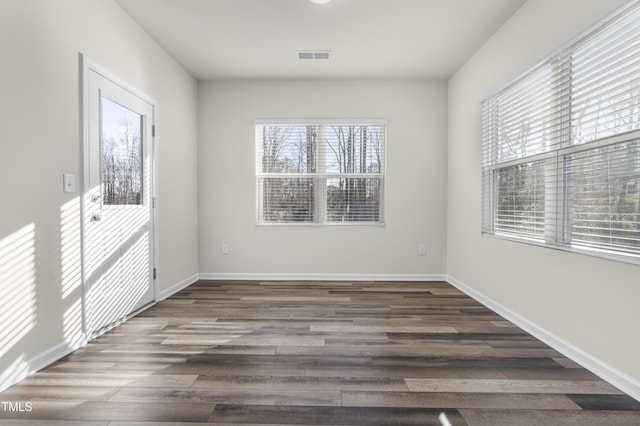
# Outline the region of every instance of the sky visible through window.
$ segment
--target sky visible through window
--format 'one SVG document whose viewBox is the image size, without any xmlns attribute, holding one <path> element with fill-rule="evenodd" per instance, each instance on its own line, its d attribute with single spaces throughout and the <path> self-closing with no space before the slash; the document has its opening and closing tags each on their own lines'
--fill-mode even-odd
<svg viewBox="0 0 640 426">
<path fill-rule="evenodd" d="M 126 205 L 142 203 L 142 146 L 141 142 L 142 130 L 142 117 L 137 113 L 103 96 L 101 104 L 102 130 L 102 181 L 103 201 L 105 205 Z"/>
</svg>

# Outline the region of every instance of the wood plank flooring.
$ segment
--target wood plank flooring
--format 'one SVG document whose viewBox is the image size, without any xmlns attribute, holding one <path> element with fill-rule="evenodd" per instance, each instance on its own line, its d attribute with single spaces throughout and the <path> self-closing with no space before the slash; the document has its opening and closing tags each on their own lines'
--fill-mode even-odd
<svg viewBox="0 0 640 426">
<path fill-rule="evenodd" d="M 200 281 L 98 338 L 91 343 L 0 394 L 0 402 L 29 402 L 31 410 L 16 411 L 0 408 L 0 424 L 23 425 L 109 425 L 114 426 L 226 424 L 263 425 L 440 425 L 439 417 L 443 412 L 453 426 L 516 425 L 640 425 L 640 403 L 588 372 L 446 283 Z"/>
</svg>

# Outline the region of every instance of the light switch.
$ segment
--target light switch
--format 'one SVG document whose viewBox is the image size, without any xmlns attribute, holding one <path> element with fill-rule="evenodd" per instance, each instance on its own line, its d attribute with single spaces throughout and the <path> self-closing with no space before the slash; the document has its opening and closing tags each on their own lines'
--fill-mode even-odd
<svg viewBox="0 0 640 426">
<path fill-rule="evenodd" d="M 66 193 L 75 193 L 76 191 L 76 182 L 75 175 L 69 174 L 63 174 L 63 191 Z"/>
</svg>

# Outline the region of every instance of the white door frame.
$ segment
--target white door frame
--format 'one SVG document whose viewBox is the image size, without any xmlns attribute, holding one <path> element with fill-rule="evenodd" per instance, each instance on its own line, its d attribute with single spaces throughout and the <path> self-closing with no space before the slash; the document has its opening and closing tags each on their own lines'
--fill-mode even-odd
<svg viewBox="0 0 640 426">
<path fill-rule="evenodd" d="M 151 121 L 152 129 L 151 140 L 149 145 L 151 160 L 151 174 L 150 178 L 151 194 L 151 214 L 152 218 L 150 260 L 153 271 L 151 286 L 153 294 L 152 301 L 157 303 L 159 292 L 158 285 L 159 281 L 157 273 L 157 260 L 159 256 L 158 242 L 159 228 L 159 222 L 157 188 L 157 147 L 156 140 L 157 104 L 155 100 L 147 95 L 93 62 L 80 52 L 80 73 L 82 112 L 81 128 L 82 146 L 83 183 L 81 196 L 82 250 L 82 319 L 85 338 L 89 340 L 97 336 L 94 331 L 88 329 L 86 296 L 87 290 L 87 276 L 85 264 L 86 244 L 85 197 L 87 196 L 89 177 L 89 163 L 90 159 L 89 152 L 90 139 L 89 112 L 90 93 L 89 88 L 89 72 L 95 72 L 128 92 L 150 104 L 153 110 Z M 128 315 L 125 320 L 150 306 L 149 304 L 141 309 Z"/>
</svg>

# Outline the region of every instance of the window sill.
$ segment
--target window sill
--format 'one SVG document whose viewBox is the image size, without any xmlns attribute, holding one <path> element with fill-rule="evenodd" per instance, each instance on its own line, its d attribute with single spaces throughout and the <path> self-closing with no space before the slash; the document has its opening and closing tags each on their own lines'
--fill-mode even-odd
<svg viewBox="0 0 640 426">
<path fill-rule="evenodd" d="M 568 244 L 550 243 L 538 240 L 493 233 L 483 231 L 481 235 L 507 241 L 526 244 L 535 246 L 593 257 L 614 261 L 637 265 L 640 265 L 640 255 L 618 253 L 597 249 L 592 249 L 572 246 Z"/>
<path fill-rule="evenodd" d="M 360 222 L 358 223 L 350 222 L 348 223 L 257 223 L 255 227 L 263 227 L 268 228 L 272 227 L 283 228 L 343 228 L 347 227 L 360 228 L 386 228 L 386 223 Z"/>
</svg>

